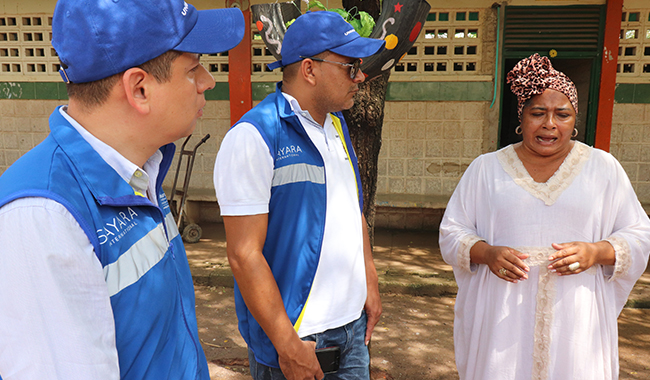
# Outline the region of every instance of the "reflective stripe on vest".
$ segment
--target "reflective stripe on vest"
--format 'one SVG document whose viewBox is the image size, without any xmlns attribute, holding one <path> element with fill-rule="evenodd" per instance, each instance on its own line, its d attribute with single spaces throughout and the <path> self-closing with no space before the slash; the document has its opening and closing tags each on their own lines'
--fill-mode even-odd
<svg viewBox="0 0 650 380">
<path fill-rule="evenodd" d="M 163 224 L 161 222 L 157 227 L 153 229 L 134 244 L 114 262 L 108 265 L 103 268 L 105 278 L 110 296 L 112 296 L 129 286 L 135 283 L 162 259 L 168 249 L 169 245 Z M 169 212 L 165 219 L 169 241 L 173 240 L 178 234 L 172 214 Z"/>
<path fill-rule="evenodd" d="M 325 184 L 324 167 L 317 166 L 303 163 L 294 164 L 288 165 L 274 169 L 272 184 L 272 187 L 293 183 L 304 182 L 310 182 L 318 184 Z"/>
</svg>

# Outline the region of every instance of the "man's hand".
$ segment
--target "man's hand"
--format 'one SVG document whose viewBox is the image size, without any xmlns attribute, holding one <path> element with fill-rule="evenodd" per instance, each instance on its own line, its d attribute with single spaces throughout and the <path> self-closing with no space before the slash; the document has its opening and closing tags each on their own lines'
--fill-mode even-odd
<svg viewBox="0 0 650 380">
<path fill-rule="evenodd" d="M 317 358 L 315 352 L 316 343 L 311 341 L 304 341 L 300 340 L 295 346 L 287 349 L 278 350 L 280 368 L 287 380 L 322 380 L 324 376 Z"/>
<path fill-rule="evenodd" d="M 382 313 L 382 307 L 379 293 L 377 285 L 374 290 L 368 289 L 368 295 L 364 309 L 366 313 L 367 317 L 367 325 L 365 337 L 365 344 L 368 345 L 375 326 L 378 322 Z"/>
<path fill-rule="evenodd" d="M 315 354 L 315 343 L 301 341 L 288 317 L 276 282 L 266 260 L 263 255 L 262 250 L 266 236 L 268 219 L 267 214 L 243 216 L 223 216 L 226 234 L 228 259 L 243 298 L 250 312 L 266 333 L 278 352 L 280 368 L 288 380 L 320 380 L 324 377 Z"/>
</svg>

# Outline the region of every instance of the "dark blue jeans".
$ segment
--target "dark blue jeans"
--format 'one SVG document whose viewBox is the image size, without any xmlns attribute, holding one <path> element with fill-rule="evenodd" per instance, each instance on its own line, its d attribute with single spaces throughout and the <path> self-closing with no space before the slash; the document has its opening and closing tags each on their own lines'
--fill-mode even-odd
<svg viewBox="0 0 650 380">
<path fill-rule="evenodd" d="M 303 340 L 316 342 L 316 348 L 323 348 L 335 346 L 339 346 L 341 350 L 339 370 L 335 373 L 325 375 L 325 380 L 350 380 L 369 379 L 369 353 L 364 341 L 367 323 L 367 318 L 364 310 L 360 318 L 341 327 L 328 330 L 324 332 L 307 336 Z M 252 378 L 256 380 L 285 380 L 284 376 L 279 368 L 269 367 L 259 363 L 255 359 L 251 350 L 249 348 L 249 363 Z"/>
</svg>

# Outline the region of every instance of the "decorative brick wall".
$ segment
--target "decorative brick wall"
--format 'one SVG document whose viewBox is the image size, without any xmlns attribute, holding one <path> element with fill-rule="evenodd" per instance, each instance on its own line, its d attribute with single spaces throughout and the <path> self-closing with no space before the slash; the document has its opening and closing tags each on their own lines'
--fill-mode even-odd
<svg viewBox="0 0 650 380">
<path fill-rule="evenodd" d="M 612 125 L 612 131 L 610 151 L 620 162 L 627 173 L 634 187 L 640 202 L 646 204 L 650 203 L 650 104 L 615 104 Z"/>
<path fill-rule="evenodd" d="M 189 196 L 193 199 L 208 200 L 216 200 L 213 183 L 213 170 L 217 152 L 226 133 L 230 127 L 230 110 L 229 101 L 208 101 L 204 109 L 203 117 L 199 119 L 192 137 L 186 145 L 185 150 L 192 150 L 206 134 L 210 134 L 210 138 L 197 149 L 194 164 L 191 173 Z M 169 173 L 164 182 L 164 188 L 171 188 L 178 165 L 178 160 L 180 156 L 180 149 L 185 139 L 176 141 L 177 151 Z M 177 188 L 181 189 L 183 184 L 188 156 L 184 156 L 180 168 Z"/>
<path fill-rule="evenodd" d="M 471 161 L 482 153 L 484 119 L 486 110 L 489 105 L 485 102 L 386 102 L 386 114 L 384 123 L 382 147 L 378 164 L 378 194 L 407 194 L 432 196 L 439 195 L 451 195 L 464 171 Z"/>
<path fill-rule="evenodd" d="M 377 225 L 396 228 L 432 228 L 437 226 L 443 208 L 469 163 L 483 152 L 494 150 L 498 136 L 498 111 L 491 109 L 496 41 L 496 12 L 490 8 L 492 1 L 462 1 L 456 10 L 444 2 L 431 2 L 432 10 L 414 47 L 392 74 L 387 93 L 382 147 L 379 159 Z M 56 55 L 49 47 L 49 29 L 51 10 L 40 10 L 41 4 L 25 8 L 0 6 L 5 13 L 0 15 L 0 174 L 19 157 L 45 138 L 48 132 L 47 119 L 57 105 L 66 103 L 65 87 L 56 72 Z M 626 0 L 621 28 L 620 71 L 618 75 L 610 150 L 619 160 L 628 174 L 642 203 L 650 204 L 650 67 L 650 9 L 643 0 Z M 191 149 L 206 133 L 212 136 L 197 152 L 191 178 L 189 198 L 197 201 L 199 220 L 218 220 L 212 177 L 214 161 L 223 137 L 230 126 L 227 75 L 227 55 L 220 55 L 202 57 L 203 63 L 215 76 L 218 83 L 215 89 L 206 93 L 208 101 L 193 137 L 186 148 Z M 279 71 L 269 73 L 262 65 L 273 60 L 252 30 L 253 100 L 258 101 L 274 89 L 273 82 L 280 79 Z M 165 183 L 166 188 L 171 188 L 179 157 L 178 152 Z M 181 167 L 178 186 L 182 186 L 185 163 Z M 220 5 L 201 0 L 203 7 Z M 53 8 L 54 0 L 47 0 L 47 4 Z M 525 5 L 519 0 L 510 5 Z"/>
<path fill-rule="evenodd" d="M 622 15 L 622 20 L 620 34 L 620 42 L 618 54 L 617 75 L 617 80 L 629 83 L 634 82 L 638 83 L 642 81 L 646 83 L 650 83 L 650 9 L 629 9 L 624 7 Z"/>
<path fill-rule="evenodd" d="M 55 107 L 63 103 L 57 100 L 0 100 L 0 175 L 21 156 L 46 138 L 49 132 L 48 119 Z"/>
</svg>

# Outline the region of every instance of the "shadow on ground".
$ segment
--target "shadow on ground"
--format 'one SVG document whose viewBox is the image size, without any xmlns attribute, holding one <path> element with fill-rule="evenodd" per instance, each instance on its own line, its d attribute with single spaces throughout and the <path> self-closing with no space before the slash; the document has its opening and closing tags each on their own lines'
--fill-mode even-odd
<svg viewBox="0 0 650 380">
<path fill-rule="evenodd" d="M 382 298 L 384 313 L 375 331 L 371 344 L 372 379 L 429 380 L 459 379 L 454 362 L 453 341 L 453 326 L 455 287 L 451 267 L 442 261 L 437 244 L 437 232 L 413 232 L 377 229 L 375 236 L 375 261 L 382 283 Z M 246 345 L 238 331 L 233 297 L 232 278 L 226 257 L 223 224 L 204 224 L 204 236 L 199 243 L 186 246 L 196 288 L 196 306 L 200 339 L 209 363 L 211 379 L 249 379 Z M 619 318 L 620 379 L 650 379 L 650 309 L 625 308 Z M 634 289 L 629 305 L 650 305 L 650 271 L 647 271 Z"/>
</svg>

